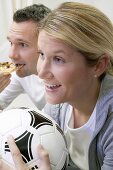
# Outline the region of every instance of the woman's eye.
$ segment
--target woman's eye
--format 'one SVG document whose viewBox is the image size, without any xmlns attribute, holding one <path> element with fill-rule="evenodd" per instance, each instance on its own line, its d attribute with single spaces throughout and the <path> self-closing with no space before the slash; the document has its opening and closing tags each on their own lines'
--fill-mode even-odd
<svg viewBox="0 0 113 170">
<path fill-rule="evenodd" d="M 44 60 L 44 58 L 45 58 L 43 53 L 39 52 L 38 54 L 39 54 L 40 59 Z"/>
<path fill-rule="evenodd" d="M 58 63 L 62 63 L 61 64 L 65 62 L 63 58 L 59 57 L 55 57 L 54 60 L 54 62 Z"/>
<path fill-rule="evenodd" d="M 9 42 L 10 46 L 12 46 L 12 42 Z"/>
</svg>

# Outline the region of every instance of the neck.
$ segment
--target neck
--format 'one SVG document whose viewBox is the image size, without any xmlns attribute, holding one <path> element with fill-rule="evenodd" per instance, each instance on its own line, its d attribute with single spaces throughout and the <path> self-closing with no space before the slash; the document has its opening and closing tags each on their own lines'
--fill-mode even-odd
<svg viewBox="0 0 113 170">
<path fill-rule="evenodd" d="M 73 109 L 74 125 L 74 128 L 78 128 L 84 125 L 89 119 L 92 113 L 88 114 L 89 113 L 83 113 L 75 109 Z"/>
<path fill-rule="evenodd" d="M 74 122 L 74 126 L 75 128 L 83 126 L 88 120 L 93 112 L 95 106 L 98 99 L 100 89 L 100 85 L 99 85 L 96 90 L 91 93 L 93 94 L 88 95 L 84 98 L 81 98 L 83 99 L 79 101 L 81 102 L 76 102 L 76 104 L 71 106 L 73 106 L 73 112 Z"/>
</svg>

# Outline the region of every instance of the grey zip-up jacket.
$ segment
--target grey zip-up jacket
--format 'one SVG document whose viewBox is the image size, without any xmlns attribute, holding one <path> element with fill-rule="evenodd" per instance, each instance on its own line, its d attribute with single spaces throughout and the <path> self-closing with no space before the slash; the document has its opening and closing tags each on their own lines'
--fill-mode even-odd
<svg viewBox="0 0 113 170">
<path fill-rule="evenodd" d="M 90 143 L 88 156 L 89 160 L 89 170 L 113 170 L 113 76 L 107 75 L 106 75 L 102 82 L 100 92 L 97 103 L 95 104 L 97 105 L 96 110 L 96 122 L 95 129 L 91 143 Z M 55 105 L 47 104 L 44 109 L 45 113 L 49 114 L 60 126 L 63 130 L 64 131 L 66 130 L 65 123 L 66 120 L 69 115 L 68 108 L 69 108 L 69 104 L 65 103 L 63 104 Z M 71 170 L 78 170 L 80 169 L 73 165 L 71 166 L 73 167 L 70 166 L 66 169 Z"/>
</svg>

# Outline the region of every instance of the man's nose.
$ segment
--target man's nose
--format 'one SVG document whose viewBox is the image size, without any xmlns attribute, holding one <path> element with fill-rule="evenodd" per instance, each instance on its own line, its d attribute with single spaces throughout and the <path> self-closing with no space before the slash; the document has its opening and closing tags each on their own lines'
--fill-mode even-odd
<svg viewBox="0 0 113 170">
<path fill-rule="evenodd" d="M 18 51 L 15 46 L 11 46 L 13 47 L 10 47 L 9 54 L 9 58 L 12 60 L 14 60 L 18 58 Z"/>
</svg>

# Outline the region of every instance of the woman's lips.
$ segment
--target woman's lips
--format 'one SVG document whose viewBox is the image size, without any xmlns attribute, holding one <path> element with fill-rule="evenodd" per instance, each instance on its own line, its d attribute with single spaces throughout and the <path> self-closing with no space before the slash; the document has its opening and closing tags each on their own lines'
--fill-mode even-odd
<svg viewBox="0 0 113 170">
<path fill-rule="evenodd" d="M 57 85 L 53 84 L 55 85 L 45 84 L 46 91 L 47 90 L 52 91 L 57 89 L 62 85 L 58 84 L 60 85 Z"/>
</svg>

